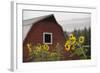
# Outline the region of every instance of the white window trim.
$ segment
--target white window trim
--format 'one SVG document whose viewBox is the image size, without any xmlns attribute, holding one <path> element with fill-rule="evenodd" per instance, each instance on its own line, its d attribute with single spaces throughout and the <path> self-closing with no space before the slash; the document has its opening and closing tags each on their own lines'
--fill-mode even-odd
<svg viewBox="0 0 100 73">
<path fill-rule="evenodd" d="M 53 39 L 52 34 L 53 36 L 53 33 L 47 32 L 43 32 L 43 43 L 46 44 L 52 44 Z M 45 34 L 50 34 L 51 36 L 51 42 L 50 43 L 46 43 L 45 40 Z"/>
</svg>

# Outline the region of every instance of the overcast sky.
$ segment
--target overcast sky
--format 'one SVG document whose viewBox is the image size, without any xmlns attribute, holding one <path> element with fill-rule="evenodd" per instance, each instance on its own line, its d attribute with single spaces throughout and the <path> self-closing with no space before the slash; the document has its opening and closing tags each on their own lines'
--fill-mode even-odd
<svg viewBox="0 0 100 73">
<path fill-rule="evenodd" d="M 25 20 L 38 17 L 47 15 L 51 14 L 55 14 L 54 15 L 58 23 L 62 26 L 64 31 L 72 32 L 74 29 L 84 29 L 84 27 L 89 28 L 91 23 L 91 14 L 87 13 L 81 13 L 67 12 L 52 12 L 38 11 L 23 11 L 23 20 Z"/>
</svg>

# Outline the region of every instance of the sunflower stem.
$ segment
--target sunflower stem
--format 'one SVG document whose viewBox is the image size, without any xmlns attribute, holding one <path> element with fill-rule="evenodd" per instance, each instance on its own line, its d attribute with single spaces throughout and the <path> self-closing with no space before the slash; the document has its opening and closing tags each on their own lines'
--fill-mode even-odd
<svg viewBox="0 0 100 73">
<path fill-rule="evenodd" d="M 82 44 L 79 44 L 80 50 L 81 50 L 84 57 L 87 58 L 87 57 L 84 51 L 82 46 L 80 45 Z"/>
</svg>

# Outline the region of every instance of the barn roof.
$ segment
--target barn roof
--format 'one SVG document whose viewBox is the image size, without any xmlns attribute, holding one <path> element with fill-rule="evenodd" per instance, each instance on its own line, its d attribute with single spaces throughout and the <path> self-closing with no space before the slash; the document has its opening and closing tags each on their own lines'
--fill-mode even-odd
<svg viewBox="0 0 100 73">
<path fill-rule="evenodd" d="M 24 40 L 32 26 L 34 24 L 39 21 L 44 20 L 48 21 L 52 21 L 56 23 L 57 23 L 57 22 L 53 14 L 49 14 L 51 15 L 47 15 L 43 16 L 30 19 L 26 20 L 23 20 L 23 40 Z"/>
</svg>

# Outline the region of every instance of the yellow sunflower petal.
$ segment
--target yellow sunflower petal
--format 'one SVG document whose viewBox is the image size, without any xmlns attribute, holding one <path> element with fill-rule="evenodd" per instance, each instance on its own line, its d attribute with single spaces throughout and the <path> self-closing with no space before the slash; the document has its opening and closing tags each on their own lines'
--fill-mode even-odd
<svg viewBox="0 0 100 73">
<path fill-rule="evenodd" d="M 71 50 L 75 50 L 75 46 L 73 45 L 71 48 Z"/>
<path fill-rule="evenodd" d="M 74 45 L 76 41 L 76 37 L 73 37 L 70 39 L 71 45 Z"/>
<path fill-rule="evenodd" d="M 73 33 L 72 35 L 71 33 L 70 35 L 69 39 L 70 38 L 74 37 Z"/>
<path fill-rule="evenodd" d="M 79 43 L 82 43 L 80 44 L 84 43 L 85 37 L 84 36 L 80 36 L 79 39 Z"/>
<path fill-rule="evenodd" d="M 28 42 L 27 47 L 30 53 L 31 51 L 32 53 L 31 43 L 30 45 Z"/>
<path fill-rule="evenodd" d="M 70 45 L 66 45 L 65 50 L 68 51 L 69 51 L 71 46 Z"/>
</svg>

